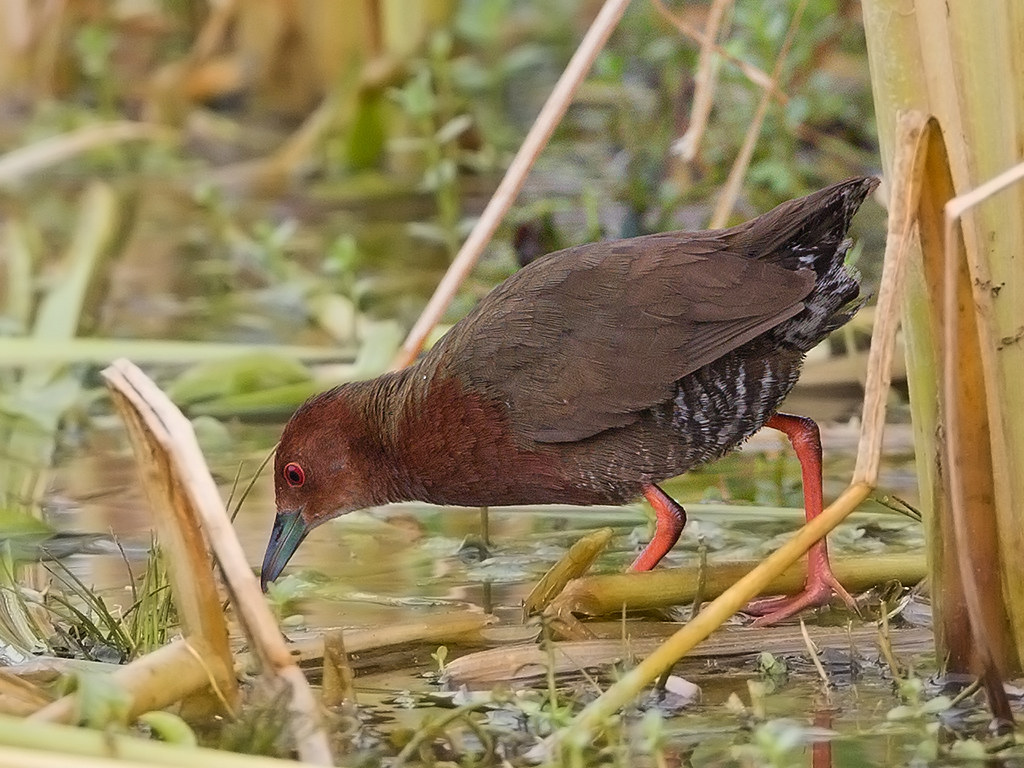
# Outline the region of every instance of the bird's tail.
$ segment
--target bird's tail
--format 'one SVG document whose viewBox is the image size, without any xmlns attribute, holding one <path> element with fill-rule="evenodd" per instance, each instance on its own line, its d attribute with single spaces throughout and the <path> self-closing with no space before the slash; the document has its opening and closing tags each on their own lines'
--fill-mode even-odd
<svg viewBox="0 0 1024 768">
<path fill-rule="evenodd" d="M 876 177 L 850 179 L 805 197 L 782 205 L 765 215 L 787 223 L 776 229 L 775 247 L 770 258 L 774 262 L 791 269 L 813 269 L 816 274 L 815 286 L 804 300 L 806 308 L 774 330 L 779 342 L 807 351 L 821 341 L 832 331 L 846 323 L 860 308 L 866 299 L 860 298 L 860 276 L 856 270 L 844 263 L 851 242 L 846 236 L 852 218 L 867 196 L 879 184 Z"/>
</svg>

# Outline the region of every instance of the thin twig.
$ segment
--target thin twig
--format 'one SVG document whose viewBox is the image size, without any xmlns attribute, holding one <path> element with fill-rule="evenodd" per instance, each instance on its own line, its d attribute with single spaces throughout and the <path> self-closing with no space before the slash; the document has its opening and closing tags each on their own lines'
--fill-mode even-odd
<svg viewBox="0 0 1024 768">
<path fill-rule="evenodd" d="M 170 142 L 179 139 L 180 133 L 166 126 L 149 123 L 123 120 L 90 125 L 18 148 L 0 156 L 0 185 L 18 183 L 28 176 L 45 170 L 94 149 L 132 141 Z"/>
<path fill-rule="evenodd" d="M 878 635 L 877 639 L 879 650 L 889 668 L 894 681 L 903 681 L 905 674 L 905 667 L 897 658 L 892 647 L 889 618 L 890 614 L 887 603 L 884 599 L 881 604 L 880 618 L 878 624 Z"/>
<path fill-rule="evenodd" d="M 715 207 L 710 226 L 713 229 L 725 226 L 734 206 L 752 157 L 763 123 L 772 100 L 772 91 L 764 90 L 740 150 L 734 162 L 727 181 Z M 807 4 L 807 0 L 801 0 L 795 11 L 785 38 L 781 47 L 772 72 L 772 82 L 778 84 L 784 64 L 799 28 L 799 24 Z"/>
<path fill-rule="evenodd" d="M 230 509 L 237 488 L 244 462 L 239 462 L 239 463 L 225 502 L 225 507 Z M 231 519 L 234 523 L 234 516 L 232 515 Z"/>
<path fill-rule="evenodd" d="M 688 163 L 695 158 L 711 112 L 718 72 L 718 61 L 715 49 L 715 45 L 725 13 L 732 4 L 734 0 L 713 0 L 708 13 L 698 61 L 698 69 L 694 79 L 695 87 L 690 116 L 690 124 L 683 136 L 673 143 L 672 151 Z"/>
<path fill-rule="evenodd" d="M 894 494 L 887 494 L 880 496 L 874 496 L 873 500 L 885 507 L 916 522 L 921 523 L 923 520 L 923 515 L 921 511 L 902 498 Z"/>
<path fill-rule="evenodd" d="M 699 558 L 698 567 L 698 579 L 691 607 L 689 620 L 693 620 L 699 612 L 702 605 L 705 599 L 705 592 L 707 584 L 708 570 L 708 562 L 707 558 L 708 548 L 703 536 L 698 536 L 698 554 Z"/>
<path fill-rule="evenodd" d="M 755 65 L 737 57 L 718 44 L 713 42 L 713 51 L 724 60 L 736 66 L 740 71 L 750 82 L 759 87 L 771 91 L 774 98 L 784 105 L 790 101 L 787 94 L 778 88 L 777 84 L 772 82 L 770 75 Z M 705 32 L 691 26 L 684 20 L 673 14 L 664 4 L 663 0 L 652 0 L 653 5 L 667 22 L 674 27 L 683 35 L 693 40 L 699 44 L 704 45 L 706 38 Z"/>
<path fill-rule="evenodd" d="M 803 638 L 809 655 L 822 682 L 826 692 L 832 685 L 822 664 L 819 657 L 819 652 L 809 635 L 805 622 L 801 618 L 800 623 L 801 633 Z"/>
<path fill-rule="evenodd" d="M 503 217 L 511 206 L 536 158 L 545 146 L 595 59 L 626 9 L 629 0 L 606 0 L 541 110 L 499 185 L 406 339 L 393 365 L 397 369 L 410 364 L 419 353 L 427 337 L 443 315 L 459 287 L 472 270 Z"/>
<path fill-rule="evenodd" d="M 252 476 L 242 493 L 230 515 L 230 520 L 233 524 L 243 504 L 268 463 L 275 454 L 277 445 L 275 445 L 267 454 Z M 231 507 L 230 498 L 226 506 Z M 238 471 L 241 472 L 241 464 Z"/>
<path fill-rule="evenodd" d="M 981 686 L 981 682 L 979 680 L 975 680 L 964 688 L 955 696 L 950 701 L 950 710 L 958 706 L 963 701 L 978 691 Z"/>
</svg>

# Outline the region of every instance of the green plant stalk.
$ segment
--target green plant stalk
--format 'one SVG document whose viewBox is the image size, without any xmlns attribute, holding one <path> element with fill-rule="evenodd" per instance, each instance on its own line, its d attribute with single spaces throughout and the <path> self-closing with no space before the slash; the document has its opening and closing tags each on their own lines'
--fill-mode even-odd
<svg viewBox="0 0 1024 768">
<path fill-rule="evenodd" d="M 128 620 L 126 632 L 134 646 L 136 653 L 140 655 L 152 652 L 166 643 L 174 607 L 166 566 L 159 546 L 154 542 L 150 549 L 146 570 L 138 598 L 126 613 L 124 618 Z"/>
<path fill-rule="evenodd" d="M 615 614 L 625 605 L 632 610 L 654 609 L 691 602 L 694 598 L 700 585 L 702 575 L 700 567 L 683 567 L 639 573 L 605 574 L 574 579 L 554 601 L 560 609 L 591 616 Z M 910 587 L 926 577 L 925 559 L 919 552 L 852 558 L 833 558 L 832 566 L 838 580 L 853 594 L 894 579 Z M 758 564 L 755 560 L 712 564 L 704 573 L 704 599 L 715 599 Z M 806 562 L 793 564 L 764 587 L 763 595 L 798 593 L 806 579 Z"/>
<path fill-rule="evenodd" d="M 157 766 L 180 766 L 184 768 L 200 765 L 210 768 L 281 768 L 309 766 L 305 763 L 247 755 L 202 748 L 191 748 L 150 741 L 135 737 L 0 715 L 0 744 L 53 754 L 57 746 L 61 755 L 78 756 L 105 757 Z"/>
<path fill-rule="evenodd" d="M 0 544 L 0 639 L 4 648 L 0 658 L 5 665 L 23 663 L 30 658 L 32 653 L 38 653 L 41 648 L 52 654 L 47 636 L 51 633 L 34 617 L 31 609 L 17 581 L 14 560 L 12 556 L 10 542 Z"/>
<path fill-rule="evenodd" d="M 102 598 L 93 591 L 60 561 L 55 561 L 53 566 L 46 569 L 64 585 L 64 594 L 53 593 L 50 598 L 57 601 L 74 614 L 75 618 L 94 636 L 97 641 L 115 646 L 126 658 L 137 651 L 121 620 L 112 615 Z M 90 611 L 91 615 L 85 613 L 74 606 L 65 594 L 79 598 Z"/>
<path fill-rule="evenodd" d="M 222 360 L 229 357 L 264 353 L 275 356 L 288 356 L 311 362 L 349 360 L 355 358 L 355 350 L 306 346 L 240 344 L 228 343 L 136 339 L 72 338 L 53 340 L 41 345 L 35 338 L 0 338 L 0 358 L 7 367 L 80 363 L 108 364 L 119 357 L 128 357 L 140 363 L 176 364 Z"/>
<path fill-rule="evenodd" d="M 24 328 L 28 327 L 31 314 L 31 299 L 33 294 L 32 279 L 32 251 L 28 234 L 24 221 L 15 216 L 8 221 L 5 228 L 6 294 L 3 312 L 9 318 L 17 322 Z"/>
<path fill-rule="evenodd" d="M 67 274 L 43 299 L 37 311 L 30 342 L 40 347 L 73 338 L 77 331 L 88 294 L 103 258 L 107 255 L 116 235 L 119 219 L 116 196 L 110 186 L 95 181 L 82 196 L 77 224 L 73 229 L 66 259 Z M 42 413 L 30 414 L 41 429 L 16 429 L 11 435 L 5 448 L 8 455 L 20 458 L 18 462 L 9 462 L 0 472 L 0 490 L 31 500 L 38 497 L 44 477 L 33 471 L 50 466 L 58 426 L 63 413 L 59 406 L 49 406 Z M 55 389 L 54 398 L 67 402 L 78 386 L 61 385 L 60 377 L 67 374 L 62 366 L 41 366 L 23 370 L 18 386 L 22 398 L 32 401 L 51 388 Z"/>
<path fill-rule="evenodd" d="M 469 716 L 477 712 L 485 710 L 492 706 L 490 702 L 474 702 L 450 711 L 437 719 L 428 723 L 414 735 L 391 764 L 396 768 L 406 765 L 425 743 L 435 738 L 454 722 L 464 719 L 469 723 Z"/>
</svg>

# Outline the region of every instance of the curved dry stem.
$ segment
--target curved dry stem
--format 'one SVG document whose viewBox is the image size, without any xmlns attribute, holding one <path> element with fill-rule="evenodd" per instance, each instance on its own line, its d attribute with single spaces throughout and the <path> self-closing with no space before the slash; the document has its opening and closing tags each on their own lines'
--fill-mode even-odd
<svg viewBox="0 0 1024 768">
<path fill-rule="evenodd" d="M 392 368 L 402 368 L 414 361 L 431 330 L 437 325 L 461 284 L 467 277 L 517 195 L 532 165 L 547 143 L 588 71 L 627 7 L 629 0 L 606 0 L 541 110 L 493 195 L 406 339 Z"/>
</svg>

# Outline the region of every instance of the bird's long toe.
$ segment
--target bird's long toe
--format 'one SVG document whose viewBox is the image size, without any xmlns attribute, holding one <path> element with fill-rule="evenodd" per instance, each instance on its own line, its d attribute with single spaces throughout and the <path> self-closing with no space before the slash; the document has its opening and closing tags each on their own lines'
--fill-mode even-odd
<svg viewBox="0 0 1024 768">
<path fill-rule="evenodd" d="M 825 567 L 811 573 L 804 588 L 799 594 L 792 596 L 778 596 L 755 600 L 748 604 L 744 612 L 759 617 L 753 622 L 754 626 L 771 626 L 792 616 L 805 609 L 828 605 L 834 596 L 838 596 L 854 614 L 860 615 L 859 607 L 854 599 L 839 582 L 829 568 Z"/>
</svg>

